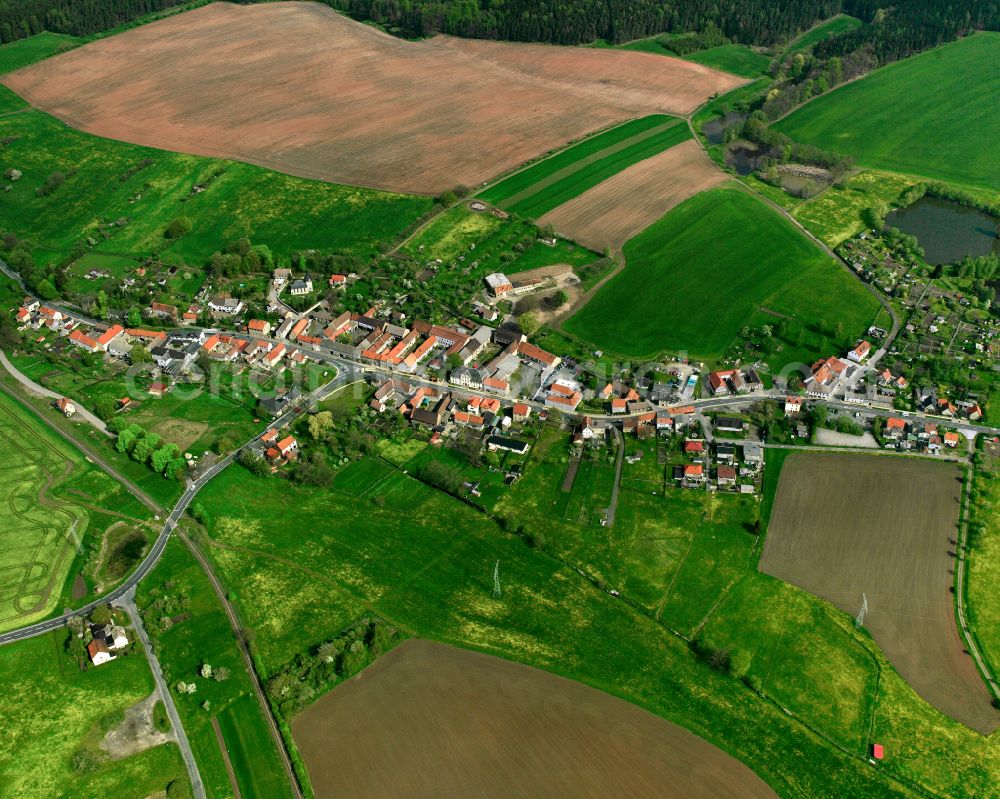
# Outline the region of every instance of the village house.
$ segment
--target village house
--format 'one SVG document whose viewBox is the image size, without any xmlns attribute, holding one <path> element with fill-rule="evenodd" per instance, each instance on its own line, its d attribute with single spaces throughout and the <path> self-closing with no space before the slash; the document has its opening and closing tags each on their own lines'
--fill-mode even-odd
<svg viewBox="0 0 1000 799">
<path fill-rule="evenodd" d="M 178 319 L 178 312 L 176 306 L 171 305 L 158 302 L 152 302 L 148 313 L 152 316 L 163 318 L 174 321 Z"/>
<path fill-rule="evenodd" d="M 731 486 L 735 486 L 737 474 L 735 468 L 730 466 L 721 465 L 717 467 L 716 474 L 716 479 L 718 487 Z"/>
<path fill-rule="evenodd" d="M 729 370 L 722 370 L 709 373 L 707 380 L 708 387 L 713 396 L 721 396 L 742 393 L 748 390 L 742 375 L 738 369 L 731 369 Z"/>
<path fill-rule="evenodd" d="M 885 421 L 884 436 L 889 439 L 897 440 L 905 436 L 907 423 L 904 419 L 897 417 L 890 417 Z"/>
<path fill-rule="evenodd" d="M 871 351 L 871 343 L 865 340 L 861 340 L 857 345 L 857 346 L 848 353 L 847 357 L 856 363 L 861 363 L 868 357 Z"/>
<path fill-rule="evenodd" d="M 749 468 L 753 470 L 759 469 L 764 460 L 764 449 L 760 444 L 753 442 L 748 442 L 741 445 L 742 456 L 745 465 Z"/>
<path fill-rule="evenodd" d="M 684 465 L 682 474 L 685 484 L 700 484 L 705 482 L 705 475 L 704 466 L 700 463 Z"/>
<path fill-rule="evenodd" d="M 121 626 L 109 624 L 103 625 L 92 624 L 90 628 L 92 639 L 87 648 L 92 663 L 97 667 L 117 658 L 112 652 L 123 649 L 128 646 L 129 640 L 125 631 Z"/>
<path fill-rule="evenodd" d="M 67 398 L 61 397 L 55 401 L 55 407 L 67 417 L 72 417 L 76 411 L 75 404 Z"/>
<path fill-rule="evenodd" d="M 549 388 L 549 392 L 545 399 L 545 405 L 551 407 L 566 411 L 575 411 L 582 400 L 582 396 L 581 392 L 571 387 L 560 382 L 555 382 Z"/>
<path fill-rule="evenodd" d="M 268 336 L 271 330 L 271 324 L 268 320 L 251 319 L 248 324 L 248 331 L 251 333 L 262 336 Z"/>
<path fill-rule="evenodd" d="M 518 455 L 523 455 L 527 453 L 530 447 L 528 443 L 509 438 L 496 435 L 491 435 L 487 440 L 487 446 L 490 451 L 505 451 L 512 452 Z"/>
<path fill-rule="evenodd" d="M 718 416 L 715 420 L 715 429 L 720 432 L 729 432 L 740 433 L 744 431 L 744 422 L 740 417 L 726 416 Z"/>
<path fill-rule="evenodd" d="M 313 283 L 310 276 L 303 277 L 305 278 L 293 280 L 289 288 L 289 293 L 293 296 L 302 296 L 312 293 L 313 289 Z"/>
<path fill-rule="evenodd" d="M 90 352 L 106 352 L 110 343 L 116 339 L 124 333 L 124 328 L 120 325 L 116 324 L 102 332 L 94 331 L 90 331 L 90 335 L 85 334 L 79 329 L 73 330 L 70 334 L 70 341 L 77 346 Z"/>
<path fill-rule="evenodd" d="M 531 408 L 528 404 L 521 402 L 513 404 L 512 414 L 514 421 L 519 422 L 527 421 L 531 414 Z"/>
<path fill-rule="evenodd" d="M 704 441 L 700 440 L 686 440 L 683 445 L 683 450 L 685 454 L 692 455 L 699 455 L 705 451 Z"/>
<path fill-rule="evenodd" d="M 946 432 L 943 437 L 943 440 L 946 447 L 953 449 L 957 447 L 959 440 L 959 434 L 955 432 Z"/>
<path fill-rule="evenodd" d="M 796 416 L 802 411 L 803 405 L 803 401 L 800 397 L 786 396 L 784 404 L 784 414 L 787 416 Z"/>
<path fill-rule="evenodd" d="M 347 282 L 347 276 L 342 274 L 332 274 L 328 280 L 328 285 L 332 288 L 340 288 L 346 286 Z"/>
<path fill-rule="evenodd" d="M 502 273 L 493 273 L 485 277 L 486 284 L 493 296 L 498 297 L 513 291 L 513 285 L 509 279 Z"/>
<path fill-rule="evenodd" d="M 236 298 L 221 296 L 210 298 L 208 305 L 209 309 L 217 314 L 228 315 L 235 315 L 241 312 L 244 306 L 242 302 Z"/>
</svg>

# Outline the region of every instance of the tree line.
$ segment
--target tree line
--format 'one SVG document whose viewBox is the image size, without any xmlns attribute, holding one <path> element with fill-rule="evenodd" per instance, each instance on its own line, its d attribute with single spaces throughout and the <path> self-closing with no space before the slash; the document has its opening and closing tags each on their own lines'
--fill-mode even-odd
<svg viewBox="0 0 1000 799">
<path fill-rule="evenodd" d="M 843 0 L 688 0 L 674 4 L 660 0 L 323 0 L 327 4 L 360 20 L 372 21 L 406 35 L 423 36 L 439 32 L 474 38 L 547 42 L 565 45 L 587 43 L 600 39 L 617 43 L 665 32 L 688 32 L 716 28 L 727 38 L 740 43 L 769 45 L 787 40 L 816 21 L 839 13 Z"/>
<path fill-rule="evenodd" d="M 0 43 L 6 43 L 47 31 L 78 36 L 86 36 L 115 28 L 133 21 L 146 14 L 165 10 L 181 4 L 186 0 L 0 0 Z"/>
</svg>

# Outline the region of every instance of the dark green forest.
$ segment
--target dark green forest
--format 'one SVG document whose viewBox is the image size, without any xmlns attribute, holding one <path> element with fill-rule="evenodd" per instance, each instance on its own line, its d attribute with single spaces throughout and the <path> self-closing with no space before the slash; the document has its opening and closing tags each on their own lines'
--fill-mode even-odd
<svg viewBox="0 0 1000 799">
<path fill-rule="evenodd" d="M 0 44 L 28 37 L 43 31 L 85 36 L 108 30 L 130 22 L 148 13 L 160 11 L 182 4 L 183 0 L 0 0 Z"/>
</svg>

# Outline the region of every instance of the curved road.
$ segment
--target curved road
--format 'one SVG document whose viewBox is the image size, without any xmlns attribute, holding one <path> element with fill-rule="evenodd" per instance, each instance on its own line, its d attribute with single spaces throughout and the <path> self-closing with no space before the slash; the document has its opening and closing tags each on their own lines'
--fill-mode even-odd
<svg viewBox="0 0 1000 799">
<path fill-rule="evenodd" d="M 4 352 L 0 350 L 0 364 L 17 380 L 27 389 L 38 396 L 55 400 L 63 398 L 60 394 L 44 387 L 33 381 L 17 369 L 9 360 Z M 81 404 L 70 398 L 76 409 L 76 413 L 99 431 L 106 435 L 113 435 L 108 432 L 106 424 Z"/>
<path fill-rule="evenodd" d="M 264 431 L 262 431 L 208 469 L 194 481 L 188 480 L 186 490 L 175 504 L 164 522 L 161 531 L 146 557 L 126 580 L 111 592 L 88 604 L 57 617 L 0 634 L 0 645 L 36 636 L 60 628 L 72 617 L 87 615 L 100 605 L 107 604 L 126 597 L 153 568 L 161 557 L 171 533 L 193 499 L 202 488 L 236 459 L 243 449 L 258 440 Z M 340 388 L 346 381 L 346 376 L 341 370 L 333 380 L 312 392 L 299 406 L 299 410 L 281 419 L 275 426 L 286 427 L 299 415 L 328 394 Z M 127 486 L 129 482 L 99 459 L 95 459 L 99 465 L 110 471 L 113 476 Z"/>
</svg>

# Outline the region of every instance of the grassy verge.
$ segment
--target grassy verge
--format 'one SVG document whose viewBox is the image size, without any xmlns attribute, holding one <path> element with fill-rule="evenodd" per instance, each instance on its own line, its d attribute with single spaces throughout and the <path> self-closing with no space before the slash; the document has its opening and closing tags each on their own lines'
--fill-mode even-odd
<svg viewBox="0 0 1000 799">
<path fill-rule="evenodd" d="M 143 581 L 137 593 L 137 601 L 153 641 L 210 797 L 231 796 L 230 784 L 211 718 L 218 717 L 243 797 L 280 797 L 292 795 L 281 763 L 255 697 L 228 620 L 207 578 L 180 540 L 172 539 L 154 571 Z M 194 684 L 195 692 L 186 694 L 176 690 L 179 683 Z M 204 667 L 211 666 L 207 677 Z"/>
<path fill-rule="evenodd" d="M 170 797 L 190 797 L 188 780 L 178 749 L 172 744 L 162 745 L 114 762 L 98 746 L 105 733 L 123 721 L 125 709 L 150 695 L 154 687 L 148 664 L 140 651 L 83 672 L 62 650 L 64 629 L 48 634 L 0 647 L 0 710 L 3 714 L 5 743 L 0 749 L 0 783 L 3 795 L 28 799 L 49 799 L 55 796 L 112 796 L 124 799 L 144 799 L 170 788 Z"/>
</svg>

